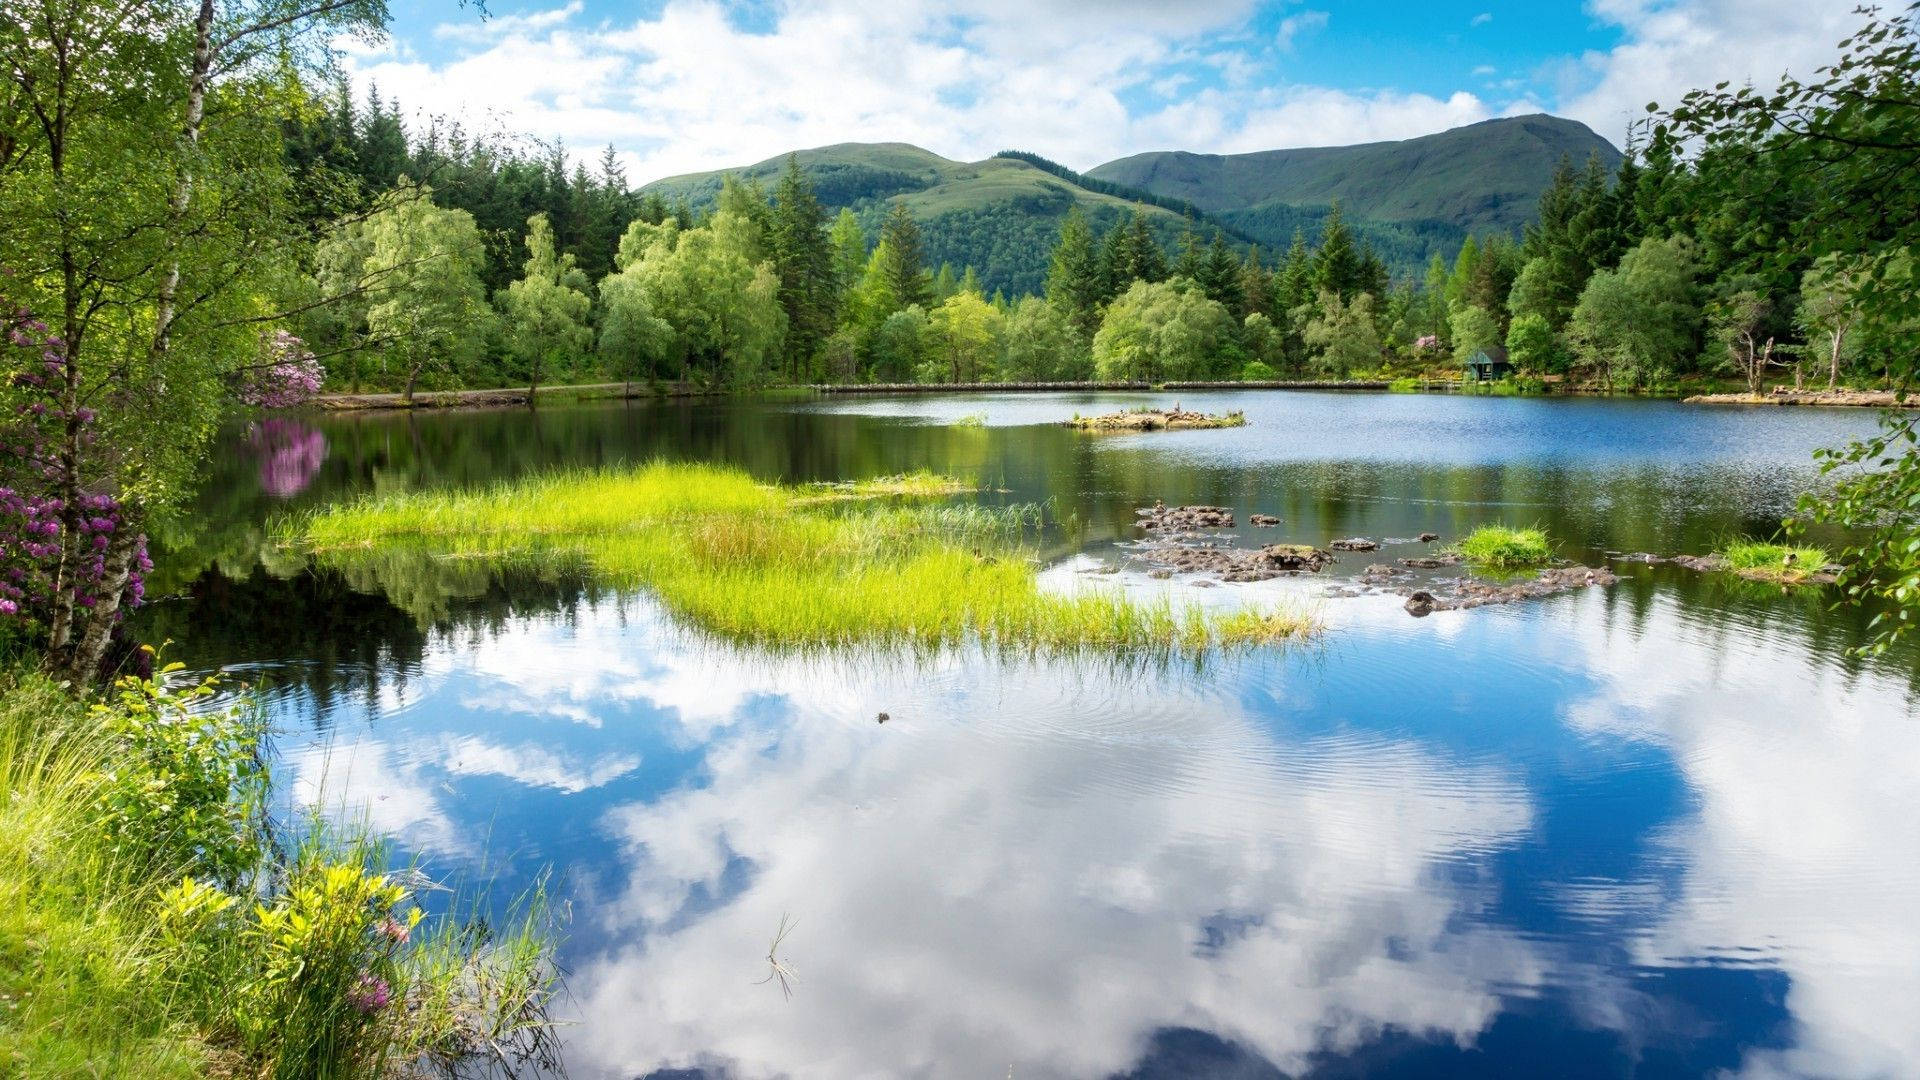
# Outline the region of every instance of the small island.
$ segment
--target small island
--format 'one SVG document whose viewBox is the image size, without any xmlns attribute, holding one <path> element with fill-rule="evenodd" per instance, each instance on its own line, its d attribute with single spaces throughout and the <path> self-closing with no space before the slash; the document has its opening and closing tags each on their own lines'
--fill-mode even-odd
<svg viewBox="0 0 1920 1080">
<path fill-rule="evenodd" d="M 1177 403 L 1170 409 L 1142 408 L 1091 417 L 1075 416 L 1064 425 L 1080 430 L 1103 432 L 1128 432 L 1240 427 L 1246 424 L 1244 413 L 1239 411 L 1218 415 L 1184 410 Z"/>
</svg>

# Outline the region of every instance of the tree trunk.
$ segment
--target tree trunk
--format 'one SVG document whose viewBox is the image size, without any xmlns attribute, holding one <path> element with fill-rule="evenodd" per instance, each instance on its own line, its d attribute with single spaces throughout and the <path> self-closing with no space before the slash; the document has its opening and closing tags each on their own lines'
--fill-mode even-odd
<svg viewBox="0 0 1920 1080">
<path fill-rule="evenodd" d="M 1835 329 L 1831 334 L 1831 345 L 1829 379 L 1828 387 L 1829 391 L 1836 389 L 1838 372 L 1844 334 L 1844 329 Z"/>
<path fill-rule="evenodd" d="M 85 633 L 72 653 L 67 675 L 76 686 L 90 685 L 99 674 L 114 628 L 118 623 L 122 603 L 131 575 L 137 536 L 129 515 L 123 510 L 123 516 L 105 554 L 106 575 L 101 582 L 100 592 L 88 614 Z"/>
</svg>

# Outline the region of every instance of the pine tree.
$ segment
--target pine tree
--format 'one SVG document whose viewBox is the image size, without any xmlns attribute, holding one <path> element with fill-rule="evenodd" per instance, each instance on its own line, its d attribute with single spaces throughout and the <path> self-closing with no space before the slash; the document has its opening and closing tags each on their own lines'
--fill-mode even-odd
<svg viewBox="0 0 1920 1080">
<path fill-rule="evenodd" d="M 1251 245 L 1239 271 L 1241 292 L 1246 316 L 1257 313 L 1268 316 L 1271 321 L 1275 307 L 1273 300 L 1273 277 L 1263 265 L 1259 245 Z"/>
<path fill-rule="evenodd" d="M 838 293 L 833 249 L 824 228 L 826 216 L 812 185 L 799 166 L 796 157 L 790 154 L 776 191 L 771 226 L 771 244 L 776 272 L 780 279 L 780 300 L 788 319 L 784 350 L 788 376 L 797 379 L 807 376 L 820 347 L 834 326 Z"/>
<path fill-rule="evenodd" d="M 900 306 L 918 305 L 924 309 L 930 306 L 930 283 L 924 267 L 924 251 L 920 230 L 905 202 L 895 201 L 890 209 L 881 230 L 881 245 L 887 256 L 883 268 L 890 289 Z"/>
<path fill-rule="evenodd" d="M 848 307 L 845 299 L 857 285 L 864 270 L 868 256 L 865 234 L 851 208 L 842 208 L 832 227 L 830 241 L 836 297 L 836 308 L 843 323 Z"/>
<path fill-rule="evenodd" d="M 1351 233 L 1344 223 L 1339 202 L 1335 200 L 1331 207 L 1314 260 L 1312 282 L 1315 292 L 1328 292 L 1348 301 L 1360 290 L 1360 257 L 1355 248 Z"/>
<path fill-rule="evenodd" d="M 1062 222 L 1059 239 L 1052 256 L 1045 289 L 1047 298 L 1084 332 L 1090 335 L 1098 328 L 1100 306 L 1104 299 L 1100 261 L 1094 246 L 1093 234 L 1079 206 L 1075 204 Z"/>
<path fill-rule="evenodd" d="M 1213 235 L 1202 264 L 1199 280 L 1208 297 L 1222 304 L 1239 323 L 1247 315 L 1247 298 L 1242 286 L 1240 260 L 1234 255 L 1223 234 L 1217 229 Z"/>
<path fill-rule="evenodd" d="M 1171 276 L 1198 282 L 1202 280 L 1206 270 L 1205 258 L 1191 218 L 1189 218 L 1179 243 L 1179 253 L 1171 269 Z"/>
</svg>

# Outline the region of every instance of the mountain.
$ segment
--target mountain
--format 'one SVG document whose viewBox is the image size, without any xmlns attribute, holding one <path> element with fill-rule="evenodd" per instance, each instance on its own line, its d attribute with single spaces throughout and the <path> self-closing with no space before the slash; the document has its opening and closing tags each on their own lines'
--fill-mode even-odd
<svg viewBox="0 0 1920 1080">
<path fill-rule="evenodd" d="M 984 289 L 1016 295 L 1041 292 L 1061 220 L 1077 203 L 1099 231 L 1142 208 L 1164 244 L 1171 247 L 1186 226 L 1185 218 L 1171 210 L 1090 189 L 1026 160 L 1000 156 L 970 163 L 951 160 L 907 143 L 845 144 L 797 151 L 793 154 L 828 208 L 852 207 L 873 239 L 890 201 L 903 200 L 919 222 L 931 264 L 951 263 L 956 273 L 973 265 Z M 786 154 L 744 168 L 674 176 L 646 184 L 641 190 L 700 206 L 713 202 L 729 172 L 742 180 L 755 180 L 770 192 L 785 166 Z"/>
<path fill-rule="evenodd" d="M 1255 241 L 1270 253 L 1284 249 L 1296 228 L 1315 238 L 1335 197 L 1355 235 L 1376 249 L 1396 276 L 1417 276 L 1434 253 L 1450 259 L 1468 232 L 1515 231 L 1527 222 L 1562 155 L 1581 165 L 1594 153 L 1611 169 L 1620 153 L 1579 122 L 1537 114 L 1486 122 L 1401 142 L 1225 155 L 1168 152 L 1144 154 L 1109 162 L 1083 176 L 1033 155 L 1009 153 L 969 164 L 904 143 L 843 144 L 797 151 L 794 155 L 829 208 L 852 207 L 872 238 L 891 200 L 904 201 L 920 223 L 930 263 L 975 268 L 984 288 L 1016 295 L 1041 291 L 1060 220 L 1078 204 L 1099 231 L 1140 208 L 1170 252 L 1193 216 L 1203 234 L 1222 227 L 1240 247 Z M 782 155 L 742 168 L 676 176 L 654 181 L 641 190 L 703 206 L 714 201 L 728 172 L 771 190 L 786 162 Z"/>
<path fill-rule="evenodd" d="M 1543 113 L 1488 121 L 1402 141 L 1347 146 L 1275 150 L 1233 155 L 1212 155 L 1173 151 L 1138 154 L 1090 169 L 1090 177 L 1189 202 L 1271 243 L 1279 240 L 1260 220 L 1286 216 L 1275 211 L 1326 207 L 1339 199 L 1344 216 L 1356 221 L 1401 223 L 1441 231 L 1517 231 L 1534 216 L 1539 196 L 1563 157 L 1579 168 L 1594 154 L 1611 171 L 1622 157 L 1618 149 L 1583 124 Z"/>
</svg>

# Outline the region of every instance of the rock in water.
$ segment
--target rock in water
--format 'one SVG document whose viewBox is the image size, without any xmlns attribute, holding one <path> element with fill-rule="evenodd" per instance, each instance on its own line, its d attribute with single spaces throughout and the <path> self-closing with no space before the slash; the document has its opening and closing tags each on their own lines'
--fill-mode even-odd
<svg viewBox="0 0 1920 1080">
<path fill-rule="evenodd" d="M 1415 591 L 1408 598 L 1405 605 L 1405 610 L 1411 615 L 1417 618 L 1427 616 L 1435 610 L 1435 598 L 1431 593 L 1424 591 Z"/>
<path fill-rule="evenodd" d="M 1329 546 L 1332 550 L 1341 551 L 1362 552 L 1376 550 L 1379 546 L 1378 542 L 1362 537 L 1354 537 L 1332 541 Z"/>
</svg>

